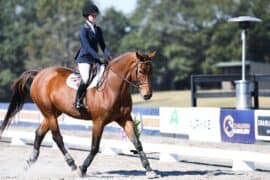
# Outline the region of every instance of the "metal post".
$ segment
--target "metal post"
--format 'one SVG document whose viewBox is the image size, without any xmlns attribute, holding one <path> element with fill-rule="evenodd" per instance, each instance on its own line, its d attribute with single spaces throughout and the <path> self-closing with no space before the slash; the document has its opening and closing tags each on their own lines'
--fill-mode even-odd
<svg viewBox="0 0 270 180">
<path fill-rule="evenodd" d="M 251 84 L 250 82 L 246 80 L 246 73 L 245 75 L 246 67 L 246 33 L 248 28 L 250 28 L 251 23 L 254 22 L 261 22 L 261 20 L 257 18 L 253 17 L 245 16 L 242 16 L 238 17 L 229 19 L 229 22 L 236 22 L 238 23 L 240 28 L 241 28 L 242 51 L 242 80 L 236 81 L 235 80 L 236 86 L 236 108 L 239 109 L 247 109 L 251 108 Z"/>
<path fill-rule="evenodd" d="M 249 81 L 245 80 L 237 80 L 239 81 L 235 81 L 236 87 L 236 108 L 239 109 L 250 109 L 251 107 L 252 102 L 251 101 L 251 85 Z"/>
<path fill-rule="evenodd" d="M 241 32 L 242 48 L 242 80 L 245 81 L 246 79 L 245 71 L 246 64 L 245 59 L 246 61 L 246 31 L 244 28 Z"/>
<path fill-rule="evenodd" d="M 191 97 L 192 107 L 196 107 L 197 105 L 197 100 L 196 87 L 195 78 L 192 74 L 190 79 L 191 93 Z"/>
</svg>

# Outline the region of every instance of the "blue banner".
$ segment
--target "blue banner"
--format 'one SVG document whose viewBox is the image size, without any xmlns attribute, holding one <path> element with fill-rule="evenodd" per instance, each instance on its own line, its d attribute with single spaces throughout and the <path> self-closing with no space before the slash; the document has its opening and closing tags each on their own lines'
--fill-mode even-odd
<svg viewBox="0 0 270 180">
<path fill-rule="evenodd" d="M 137 107 L 133 107 L 132 112 L 136 114 L 139 113 L 142 115 L 146 115 L 159 116 L 159 108 L 153 108 Z"/>
<path fill-rule="evenodd" d="M 250 144 L 255 143 L 254 121 L 254 111 L 252 110 L 237 110 L 221 109 L 220 119 L 221 135 L 222 141 L 228 142 L 241 143 L 248 143 Z"/>
</svg>

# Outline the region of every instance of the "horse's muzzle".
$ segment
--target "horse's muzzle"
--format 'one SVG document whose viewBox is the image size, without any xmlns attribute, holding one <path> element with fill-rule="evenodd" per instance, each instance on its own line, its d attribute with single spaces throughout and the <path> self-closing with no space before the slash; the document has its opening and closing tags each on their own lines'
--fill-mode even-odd
<svg viewBox="0 0 270 180">
<path fill-rule="evenodd" d="M 144 84 L 140 84 L 139 87 L 140 93 L 143 99 L 145 100 L 149 100 L 152 96 L 152 91 L 151 84 L 149 83 L 142 83 Z"/>
<path fill-rule="evenodd" d="M 144 95 L 143 94 L 143 98 L 144 100 L 148 100 L 152 97 L 152 93 Z"/>
</svg>

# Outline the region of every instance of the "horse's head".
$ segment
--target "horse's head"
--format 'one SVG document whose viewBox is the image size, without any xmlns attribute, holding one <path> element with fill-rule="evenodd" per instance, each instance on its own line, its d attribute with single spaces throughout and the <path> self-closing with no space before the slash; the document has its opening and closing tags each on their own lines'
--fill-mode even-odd
<svg viewBox="0 0 270 180">
<path fill-rule="evenodd" d="M 133 75 L 132 79 L 136 81 L 137 81 L 139 90 L 144 100 L 147 100 L 151 98 L 152 96 L 152 89 L 151 84 L 152 66 L 152 58 L 155 56 L 156 52 L 152 52 L 147 54 L 148 55 L 143 55 L 136 52 L 136 56 L 137 60 L 136 64 L 137 64 L 136 70 L 133 74 Z"/>
</svg>

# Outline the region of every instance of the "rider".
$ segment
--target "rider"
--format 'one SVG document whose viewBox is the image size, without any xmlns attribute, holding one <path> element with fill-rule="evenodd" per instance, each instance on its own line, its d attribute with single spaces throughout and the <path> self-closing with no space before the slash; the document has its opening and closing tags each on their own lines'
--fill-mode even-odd
<svg viewBox="0 0 270 180">
<path fill-rule="evenodd" d="M 93 67 L 94 63 L 101 63 L 100 58 L 98 54 L 98 45 L 99 45 L 104 54 L 105 60 L 109 61 L 112 59 L 111 54 L 109 50 L 106 46 L 103 37 L 102 31 L 100 27 L 96 25 L 96 18 L 99 14 L 99 10 L 96 5 L 89 1 L 85 3 L 82 10 L 82 14 L 86 21 L 82 27 L 81 25 L 80 32 L 80 37 L 81 47 L 75 56 L 75 60 L 78 66 L 78 69 L 80 73 L 82 80 L 77 91 L 75 103 L 75 108 L 80 109 L 84 108 L 83 100 L 86 93 L 87 86 L 89 85 L 93 78 L 91 74 Z"/>
</svg>

